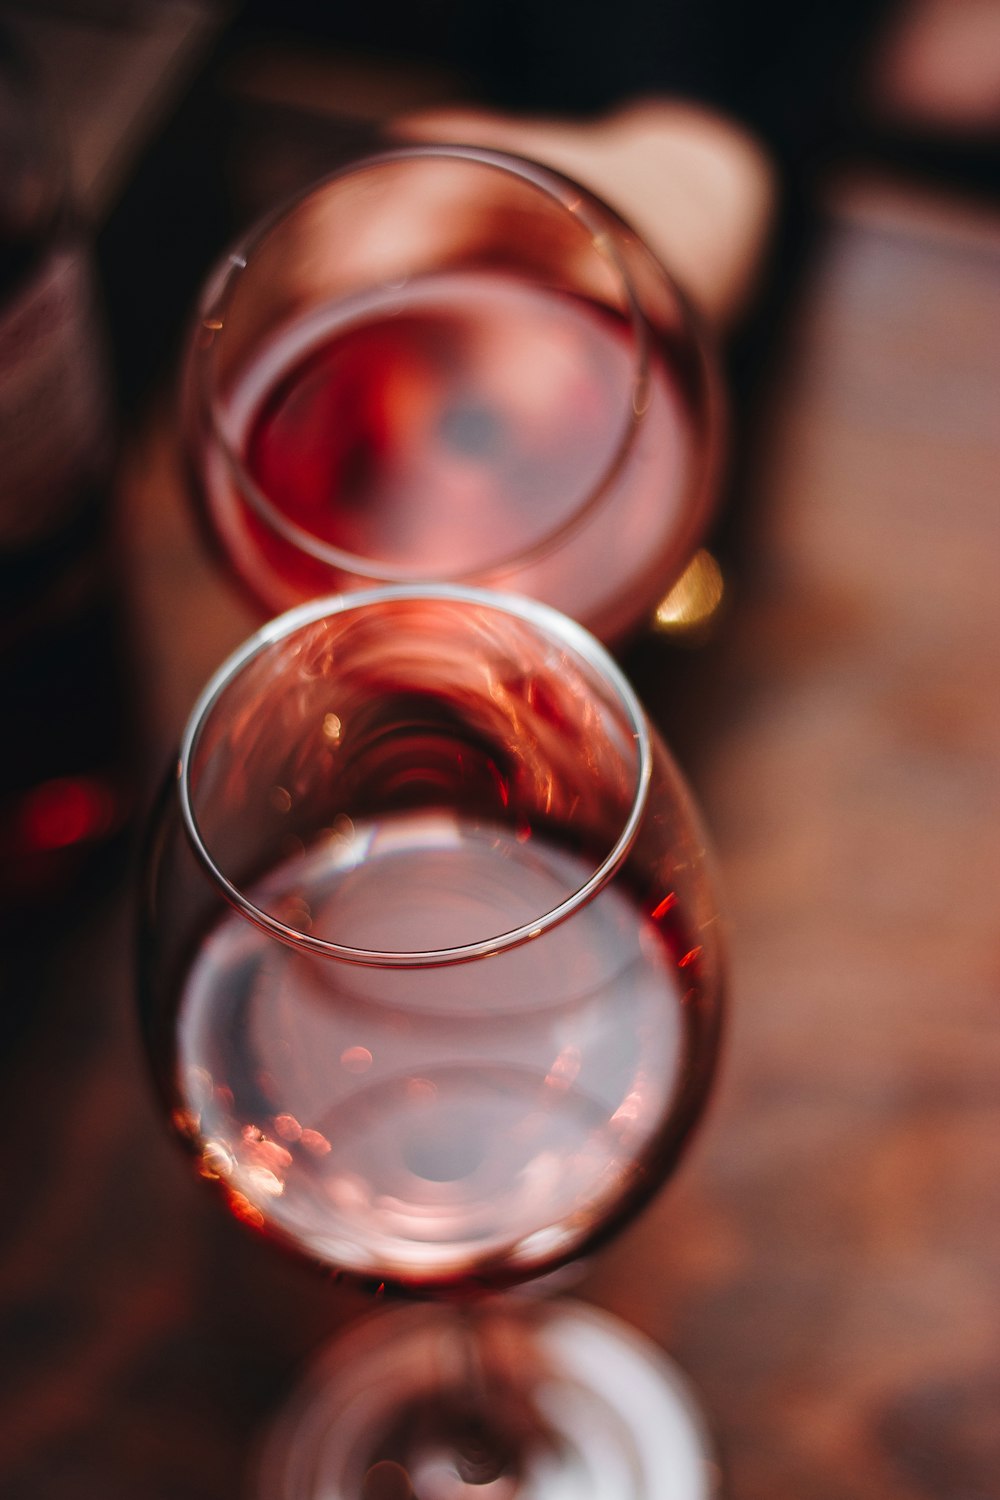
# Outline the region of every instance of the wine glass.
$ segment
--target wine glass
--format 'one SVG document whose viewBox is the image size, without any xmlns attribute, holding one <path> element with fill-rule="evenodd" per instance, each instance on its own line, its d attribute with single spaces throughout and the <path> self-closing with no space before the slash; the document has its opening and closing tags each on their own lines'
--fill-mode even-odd
<svg viewBox="0 0 1000 1500">
<path fill-rule="evenodd" d="M 673 1166 L 706 1100 L 718 1046 L 724 967 L 715 892 L 698 817 L 679 774 L 619 668 L 590 634 L 543 603 L 452 585 L 410 585 L 347 594 L 304 604 L 261 629 L 212 679 L 195 708 L 152 830 L 141 903 L 140 990 L 146 1036 L 171 1121 L 236 1216 L 318 1265 L 374 1285 L 439 1300 L 390 1313 L 345 1339 L 293 1405 L 264 1465 L 269 1500 L 458 1500 L 692 1500 L 710 1494 L 702 1428 L 678 1374 L 645 1344 L 593 1309 L 497 1293 L 552 1273 L 599 1246 L 649 1199 Z"/>
<path fill-rule="evenodd" d="M 182 372 L 182 433 L 190 479 L 212 541 L 267 615 L 327 593 L 385 583 L 447 579 L 523 593 L 550 602 L 611 643 L 640 628 L 692 558 L 713 511 L 722 447 L 721 388 L 711 342 L 677 286 L 637 236 L 595 196 L 551 170 L 495 150 L 426 144 L 386 151 L 343 168 L 264 220 L 216 268 L 203 292 Z"/>
</svg>

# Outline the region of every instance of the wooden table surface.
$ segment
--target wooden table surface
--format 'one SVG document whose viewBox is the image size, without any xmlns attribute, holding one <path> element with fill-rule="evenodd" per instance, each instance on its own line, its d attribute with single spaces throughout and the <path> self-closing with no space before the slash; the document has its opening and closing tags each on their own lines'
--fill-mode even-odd
<svg viewBox="0 0 1000 1500">
<path fill-rule="evenodd" d="M 680 1172 L 651 1210 L 589 1269 L 582 1291 L 649 1333 L 676 1357 L 702 1394 L 724 1457 L 731 1500 L 996 1500 L 1000 1493 L 1000 218 L 945 199 L 854 180 L 836 194 L 756 430 L 748 543 L 721 634 L 695 654 L 657 641 L 629 663 L 697 788 L 716 840 L 732 926 L 733 1008 L 724 1068 L 709 1116 Z M 128 895 L 107 901 L 56 958 L 47 1010 L 3 1067 L 8 1208 L 0 1250 L 0 1494 L 7 1500 L 228 1500 L 239 1495 L 246 1455 L 297 1370 L 357 1305 L 230 1224 L 167 1140 L 148 1092 L 130 1007 Z M 165 750 L 206 674 L 252 624 L 202 558 L 184 509 L 168 425 L 154 407 L 133 442 L 122 493 L 145 706 L 155 748 Z"/>
</svg>

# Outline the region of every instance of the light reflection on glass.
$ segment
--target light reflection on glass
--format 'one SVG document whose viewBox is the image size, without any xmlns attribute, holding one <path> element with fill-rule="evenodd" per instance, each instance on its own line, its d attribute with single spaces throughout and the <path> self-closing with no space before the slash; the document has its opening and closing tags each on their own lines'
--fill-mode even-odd
<svg viewBox="0 0 1000 1500">
<path fill-rule="evenodd" d="M 659 633 L 678 637 L 700 635 L 707 631 L 722 606 L 725 590 L 722 571 L 716 559 L 707 551 L 703 549 L 697 552 L 677 582 L 656 608 L 653 624 Z"/>
</svg>

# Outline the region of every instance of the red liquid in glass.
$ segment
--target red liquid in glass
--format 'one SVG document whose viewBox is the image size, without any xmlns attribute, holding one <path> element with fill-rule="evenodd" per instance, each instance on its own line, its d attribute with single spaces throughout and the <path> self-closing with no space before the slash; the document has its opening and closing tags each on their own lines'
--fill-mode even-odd
<svg viewBox="0 0 1000 1500">
<path fill-rule="evenodd" d="M 280 944 L 234 913 L 228 913 L 201 944 L 177 1002 L 175 1080 L 179 1124 L 200 1157 L 203 1173 L 219 1179 L 236 1213 L 327 1265 L 411 1286 L 498 1284 L 527 1277 L 569 1258 L 655 1187 L 676 1141 L 678 1103 L 713 1047 L 704 1029 L 699 949 L 690 950 L 681 913 L 669 898 L 650 913 L 614 883 L 567 921 L 526 944 L 485 960 L 436 968 L 390 970 L 336 962 Z M 560 843 L 454 814 L 420 811 L 353 826 L 316 851 L 275 870 L 254 892 L 257 902 L 317 937 L 402 950 L 466 943 L 531 921 L 579 885 L 593 867 Z"/>
<path fill-rule="evenodd" d="M 694 421 L 672 371 L 654 346 L 642 381 L 634 329 L 608 309 L 488 271 L 457 271 L 420 278 L 315 312 L 273 339 L 237 384 L 221 417 L 228 442 L 244 467 L 243 492 L 252 487 L 300 534 L 293 542 L 249 509 L 230 468 L 212 448 L 203 457 L 207 508 L 230 561 L 270 612 L 335 589 L 388 577 L 475 578 L 543 598 L 605 634 L 614 634 L 653 605 L 687 560 L 704 520 L 696 475 Z M 358 570 L 309 555 L 334 547 L 362 561 Z M 553 535 L 576 520 L 576 526 L 557 542 Z"/>
</svg>

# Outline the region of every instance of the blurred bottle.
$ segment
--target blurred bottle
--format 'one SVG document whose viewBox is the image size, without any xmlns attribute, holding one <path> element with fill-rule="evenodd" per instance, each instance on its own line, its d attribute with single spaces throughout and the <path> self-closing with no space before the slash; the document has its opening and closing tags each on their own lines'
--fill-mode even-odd
<svg viewBox="0 0 1000 1500">
<path fill-rule="evenodd" d="M 17 931 L 27 916 L 44 916 L 108 861 L 128 811 L 128 735 L 108 517 L 113 440 L 109 369 L 95 293 L 90 245 L 73 215 L 59 139 L 23 61 L 0 32 L 0 725 L 0 930 Z"/>
</svg>

